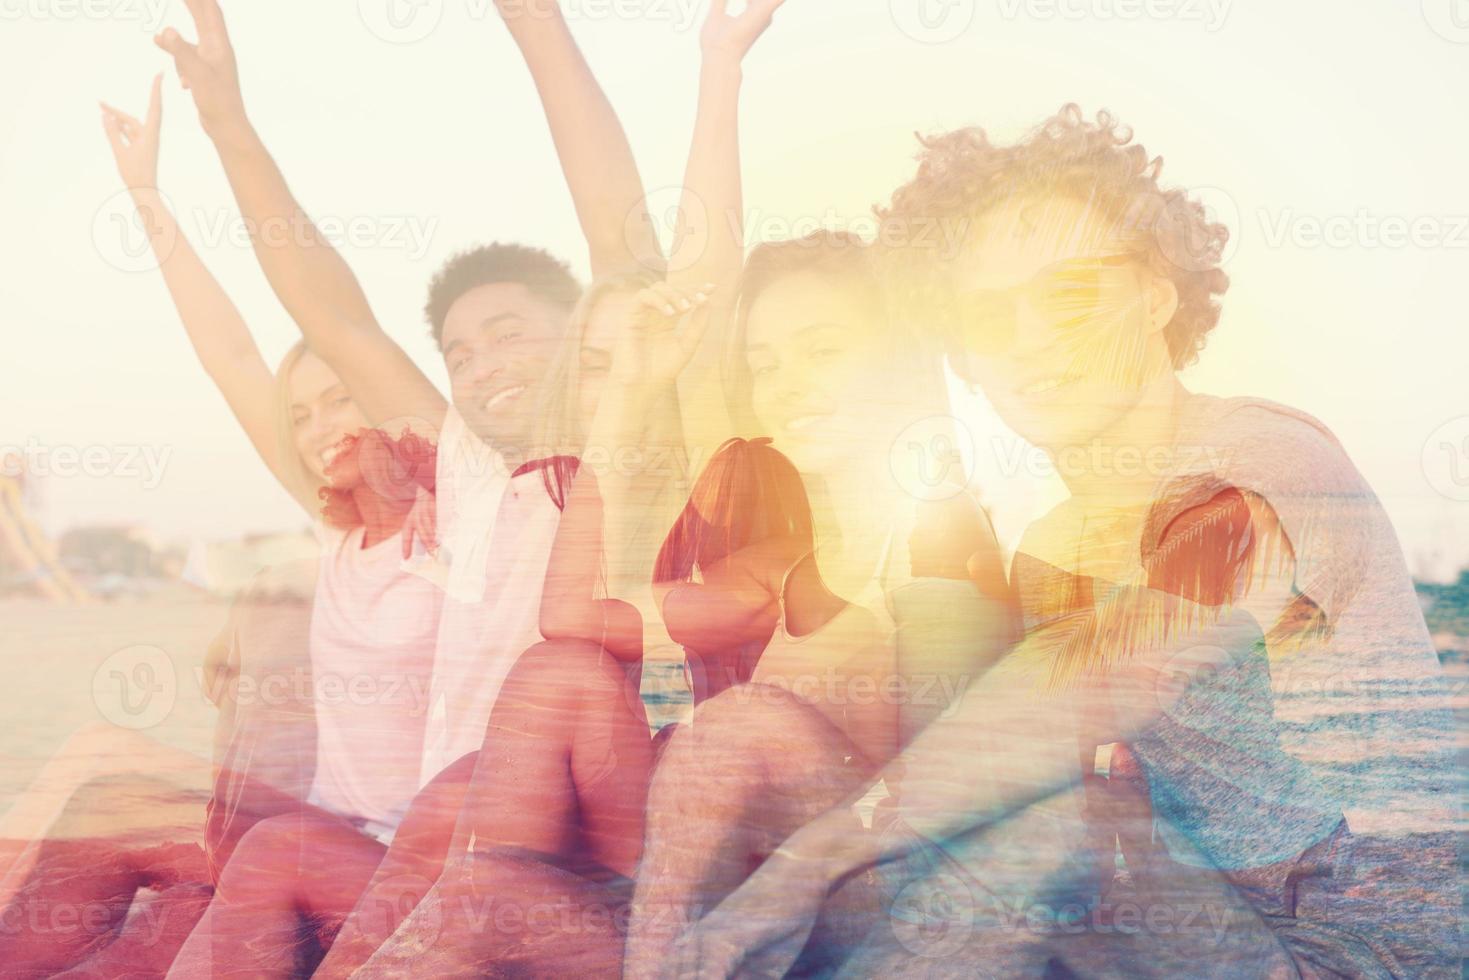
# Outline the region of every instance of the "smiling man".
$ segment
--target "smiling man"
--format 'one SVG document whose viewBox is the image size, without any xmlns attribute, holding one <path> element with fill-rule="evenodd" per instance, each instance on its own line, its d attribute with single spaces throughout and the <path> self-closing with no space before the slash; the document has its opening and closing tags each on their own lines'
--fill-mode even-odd
<svg viewBox="0 0 1469 980">
<path fill-rule="evenodd" d="M 302 232 L 283 241 L 254 239 L 255 253 L 270 283 L 315 353 L 339 375 L 373 425 L 394 434 L 408 428 L 437 442 L 433 527 L 415 525 L 439 540 L 438 561 L 424 569 L 444 590 L 423 741 L 420 793 L 390 851 L 348 826 L 287 817 L 243 840 L 208 913 L 209 929 L 195 933 L 174 968 L 180 974 L 237 962 L 259 976 L 289 973 L 294 952 L 269 939 L 309 920 L 325 948 L 361 899 L 350 950 L 334 950 L 330 969 L 351 972 L 396 926 L 373 916 L 373 882 L 344 869 L 433 880 L 439 873 L 501 689 L 518 691 L 547 729 L 520 764 L 544 763 L 574 782 L 562 788 L 574 806 L 525 807 L 536 832 L 572 851 L 584 829 L 619 820 L 628 805 L 605 785 L 636 787 L 646 779 L 622 771 L 647 760 L 647 732 L 633 679 L 609 667 L 597 644 L 543 644 L 540 601 L 562 510 L 531 441 L 542 400 L 541 388 L 567 338 L 580 287 L 563 262 L 534 247 L 499 243 L 462 252 L 447 263 L 431 283 L 426 314 L 452 382 L 447 400 L 380 325 L 357 278 L 298 203 L 246 114 L 233 51 L 215 0 L 189 0 L 200 38 L 191 45 L 170 28 L 156 42 L 170 54 L 220 157 L 242 214 L 252 228 L 287 222 Z M 661 262 L 652 222 L 635 220 L 644 205 L 641 182 L 622 128 L 553 3 L 534 17 L 511 16 L 516 4 L 501 11 L 532 72 L 589 247 L 594 276 Z M 614 729 L 628 736 L 611 764 L 616 780 L 594 766 L 571 765 Z M 575 724 L 545 706 L 548 700 L 602 720 Z M 306 854 L 329 861 L 329 869 L 301 859 Z"/>
</svg>

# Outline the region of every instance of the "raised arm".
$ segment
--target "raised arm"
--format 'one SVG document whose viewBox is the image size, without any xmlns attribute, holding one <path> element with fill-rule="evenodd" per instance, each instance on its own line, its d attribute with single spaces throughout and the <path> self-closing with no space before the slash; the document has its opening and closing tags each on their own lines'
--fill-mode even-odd
<svg viewBox="0 0 1469 980">
<path fill-rule="evenodd" d="M 664 262 L 660 243 L 646 209 L 643 184 L 627 137 L 613 108 L 585 60 L 566 23 L 557 0 L 496 0 L 497 6 L 532 75 L 589 249 L 593 278 L 633 269 L 662 270 Z"/>
<path fill-rule="evenodd" d="M 147 233 L 168 290 L 201 365 L 218 388 L 259 455 L 279 481 L 294 494 L 302 491 L 287 480 L 276 435 L 273 373 L 261 355 L 239 311 L 195 251 L 156 187 L 162 113 L 160 75 L 154 79 L 147 115 L 143 121 L 103 104 L 103 123 L 116 163 Z M 314 512 L 319 502 L 302 499 L 301 504 Z"/>
<path fill-rule="evenodd" d="M 1210 616 L 1198 615 L 1163 644 L 1138 652 L 1131 661 L 1110 668 L 1104 680 L 1089 674 L 1087 682 L 1047 696 L 1025 696 L 1048 671 L 1056 644 L 1067 636 L 1066 623 L 1028 636 L 1010 657 L 1021 658 L 1021 671 L 993 669 L 970 685 L 955 710 L 935 721 L 896 757 L 904 771 L 904 818 L 934 842 L 950 839 L 995 822 L 1074 785 L 1080 774 L 1075 748 L 1079 719 L 1092 719 L 1108 727 L 1085 732 L 1092 745 L 1127 740 L 1148 728 L 1183 696 L 1189 685 L 1231 658 L 1244 657 L 1263 637 L 1253 617 L 1237 610 L 1214 622 Z M 902 835 L 852 833 L 849 810 L 859 793 L 797 830 L 736 892 L 686 934 L 678 948 L 678 976 L 689 971 L 732 977 L 742 968 L 764 975 L 779 975 L 796 960 L 827 892 L 853 873 L 904 856 L 908 846 Z M 1024 770 L 1004 779 L 977 779 L 973 761 L 998 750 L 1024 754 Z M 1025 751 L 1027 745 L 1065 745 L 1065 751 Z"/>
<path fill-rule="evenodd" d="M 643 653 L 642 617 L 634 606 L 623 600 L 598 595 L 603 565 L 603 505 L 595 474 L 588 467 L 574 477 L 552 549 L 541 600 L 540 629 L 546 640 L 574 639 L 597 643 L 621 661 L 640 661 Z"/>
<path fill-rule="evenodd" d="M 697 112 L 685 175 L 677 232 L 668 263 L 668 281 L 680 289 L 714 283 L 709 312 L 713 328 L 679 385 L 686 435 L 691 450 L 710 451 L 734 433 L 723 394 L 722 375 L 723 342 L 735 303 L 737 285 L 746 252 L 738 122 L 744 57 L 769 25 L 784 0 L 751 0 L 742 15 L 729 16 L 727 0 L 714 0 L 700 37 L 702 57 Z"/>
<path fill-rule="evenodd" d="M 301 208 L 246 115 L 236 63 L 221 11 L 216 0 L 187 0 L 200 36 L 197 45 L 186 41 L 170 27 L 154 41 L 173 58 L 182 83 L 193 96 L 202 124 L 219 154 L 241 212 L 251 228 L 254 251 L 271 286 L 300 328 L 313 352 L 330 365 L 374 424 L 408 425 L 431 436 L 442 419 L 447 402 L 400 347 L 381 329 L 353 272 Z"/>
</svg>

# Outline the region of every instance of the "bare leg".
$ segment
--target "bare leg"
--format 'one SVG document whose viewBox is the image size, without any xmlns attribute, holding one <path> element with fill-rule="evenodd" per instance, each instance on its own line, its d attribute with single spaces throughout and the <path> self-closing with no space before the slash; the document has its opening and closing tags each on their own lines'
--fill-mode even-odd
<svg viewBox="0 0 1469 980">
<path fill-rule="evenodd" d="M 115 939 L 76 967 L 56 975 L 58 980 L 111 980 L 122 976 L 132 980 L 150 980 L 164 977 L 178 952 L 208 906 L 213 889 L 203 884 L 181 884 L 137 899 L 126 922 Z"/>
<path fill-rule="evenodd" d="M 419 793 L 369 883 L 313 976 L 324 979 L 349 977 L 389 938 L 441 875 L 479 753 L 470 753 L 443 771 Z"/>
<path fill-rule="evenodd" d="M 160 818 L 158 801 L 143 810 L 104 806 L 90 815 L 105 820 L 105 826 L 84 826 L 87 815 L 72 799 L 89 784 L 110 777 L 134 777 L 160 787 L 166 783 L 174 785 L 175 792 L 208 794 L 210 771 L 206 760 L 162 744 L 136 733 L 103 722 L 78 729 L 46 764 L 23 793 L 0 818 L 0 847 L 6 851 L 0 859 L 0 906 L 24 884 L 40 852 L 42 839 L 62 835 L 113 835 L 124 829 L 117 825 L 120 814 L 145 812 L 150 825 L 182 826 L 197 821 L 197 805 L 190 800 L 188 817 L 175 814 Z M 57 826 L 65 814 L 66 828 Z M 160 793 L 154 801 L 166 798 Z"/>
<path fill-rule="evenodd" d="M 449 861 L 439 880 L 360 975 L 401 975 L 401 970 L 459 973 L 517 969 L 543 975 L 619 975 L 627 885 L 640 855 L 651 742 L 642 705 L 626 671 L 592 644 L 559 642 L 539 644 L 519 658 L 494 708 Z"/>
<path fill-rule="evenodd" d="M 385 846 L 330 814 L 305 806 L 297 813 L 261 821 L 245 834 L 225 868 L 207 913 L 184 945 L 169 975 L 177 977 L 290 977 L 320 952 L 315 936 L 303 934 L 303 919 L 334 931 L 360 898 L 384 854 Z"/>
<path fill-rule="evenodd" d="M 140 888 L 207 883 L 207 872 L 197 816 L 201 806 L 196 802 L 163 820 L 165 826 L 124 828 L 108 833 L 109 814 L 147 812 L 149 802 L 175 798 L 178 788 L 172 784 L 136 777 L 114 777 L 92 781 L 78 789 L 53 827 L 55 838 L 37 842 L 28 855 L 26 875 L 0 911 L 0 958 L 8 975 L 48 976 L 72 966 L 113 940 Z"/>
<path fill-rule="evenodd" d="M 681 932 L 735 889 L 791 832 L 859 789 L 865 775 L 843 763 L 852 750 L 845 736 L 820 715 L 783 690 L 747 684 L 725 692 L 698 707 L 691 726 L 679 730 L 670 741 L 655 774 L 648 800 L 647 845 L 633 902 L 625 972 L 628 977 L 654 976 Z M 865 832 L 854 816 L 853 833 Z"/>
</svg>

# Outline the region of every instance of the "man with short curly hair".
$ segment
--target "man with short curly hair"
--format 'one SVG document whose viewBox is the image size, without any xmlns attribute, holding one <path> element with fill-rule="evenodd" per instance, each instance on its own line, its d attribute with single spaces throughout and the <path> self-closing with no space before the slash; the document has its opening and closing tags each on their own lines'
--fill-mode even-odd
<svg viewBox="0 0 1469 980">
<path fill-rule="evenodd" d="M 1450 975 L 1456 947 L 1455 848 L 1437 801 L 1455 799 L 1453 728 L 1437 662 L 1401 552 L 1382 507 L 1327 428 L 1303 413 L 1261 400 L 1192 394 L 1177 378 L 1217 323 L 1228 279 L 1220 267 L 1227 235 L 1187 193 L 1159 186 L 1160 166 L 1105 112 L 1091 122 L 1070 104 L 1014 146 L 996 146 L 977 128 L 926 139 L 917 172 L 879 216 L 908 228 L 961 219 L 966 235 L 955 256 L 909 246 L 890 255 L 895 290 L 910 319 L 943 337 L 954 372 L 981 387 L 1003 420 L 1052 459 L 1071 496 L 1026 529 L 1010 572 L 1026 630 L 1013 651 L 967 687 L 959 706 L 918 735 L 898 757 L 904 776 L 895 820 L 880 833 L 854 833 L 850 805 L 836 806 L 789 836 L 742 886 L 682 937 L 678 964 L 728 976 L 742 969 L 774 976 L 813 955 L 811 935 L 832 935 L 835 896 L 870 871 L 885 885 L 886 922 L 846 923 L 857 946 L 823 950 L 819 958 L 845 960 L 842 975 L 1118 975 Z"/>
</svg>

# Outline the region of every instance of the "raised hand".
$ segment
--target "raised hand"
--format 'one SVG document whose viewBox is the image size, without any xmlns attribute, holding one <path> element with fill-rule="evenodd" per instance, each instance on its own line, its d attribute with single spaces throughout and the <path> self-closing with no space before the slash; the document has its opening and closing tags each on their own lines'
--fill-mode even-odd
<svg viewBox="0 0 1469 980">
<path fill-rule="evenodd" d="M 727 14 L 728 0 L 712 0 L 710 13 L 701 32 L 701 47 L 706 57 L 717 55 L 741 61 L 756 41 L 771 24 L 776 10 L 783 4 L 785 0 L 749 0 L 746 9 L 737 16 Z"/>
<path fill-rule="evenodd" d="M 142 121 L 105 103 L 101 103 L 104 128 L 121 177 L 129 190 L 156 188 L 161 124 L 161 90 L 162 74 L 154 77 L 146 118 Z"/>
<path fill-rule="evenodd" d="M 186 4 L 194 20 L 199 37 L 198 44 L 189 43 L 172 27 L 155 37 L 155 43 L 173 58 L 183 87 L 191 92 L 202 123 L 207 133 L 213 138 L 226 134 L 234 127 L 244 124 L 246 119 L 236 60 L 217 0 L 186 0 Z"/>
<path fill-rule="evenodd" d="M 707 303 L 714 287 L 710 283 L 697 290 L 678 289 L 664 281 L 640 291 L 637 298 L 637 307 L 618 340 L 613 359 L 613 372 L 621 382 L 657 385 L 673 381 L 687 364 L 698 347 L 708 322 Z"/>
</svg>

